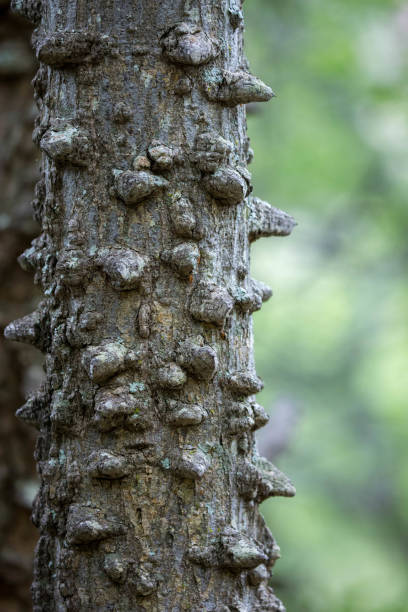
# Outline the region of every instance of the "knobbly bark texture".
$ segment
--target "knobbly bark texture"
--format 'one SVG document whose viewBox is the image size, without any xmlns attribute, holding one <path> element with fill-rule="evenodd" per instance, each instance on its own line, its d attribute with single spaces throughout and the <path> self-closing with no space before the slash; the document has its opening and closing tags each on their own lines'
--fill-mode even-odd
<svg viewBox="0 0 408 612">
<path fill-rule="evenodd" d="M 8 2 L 0 2 L 0 142 L 0 265 L 0 530 L 0 609 L 9 612 L 27 612 L 32 609 L 30 591 L 33 551 L 37 538 L 36 530 L 29 519 L 33 496 L 37 487 L 37 481 L 33 454 L 36 431 L 14 418 L 14 413 L 24 400 L 25 394 L 39 384 L 41 377 L 41 354 L 30 347 L 5 341 L 2 333 L 6 325 L 17 316 L 23 316 L 35 307 L 39 292 L 34 291 L 32 275 L 21 270 L 17 263 L 17 256 L 27 247 L 38 232 L 38 227 L 32 218 L 30 203 L 35 183 L 38 179 L 39 152 L 31 140 L 32 125 L 35 115 L 35 110 L 30 83 L 36 68 L 30 45 L 31 25 L 19 18 L 10 14 Z"/>
<path fill-rule="evenodd" d="M 284 610 L 268 585 L 271 568 L 280 553 L 256 506 L 270 495 L 294 495 L 293 485 L 273 465 L 257 456 L 253 434 L 268 418 L 253 396 L 263 387 L 254 369 L 251 315 L 272 293 L 263 283 L 249 279 L 249 242 L 261 236 L 289 234 L 294 224 L 289 216 L 252 196 L 247 163 L 251 156 L 245 126 L 245 103 L 270 100 L 274 92 L 249 72 L 242 50 L 242 7 L 232 0 L 84 2 L 77 0 L 14 1 L 15 9 L 38 23 L 34 46 L 41 65 L 34 82 L 40 114 L 33 136 L 43 152 L 42 177 L 36 188 L 35 211 L 43 232 L 20 259 L 24 268 L 34 268 L 45 298 L 35 313 L 8 326 L 6 337 L 29 342 L 45 351 L 47 382 L 17 413 L 41 430 L 36 453 L 42 486 L 32 514 L 42 534 L 37 548 L 33 592 L 35 611 L 71 610 L 126 611 L 246 611 Z"/>
</svg>

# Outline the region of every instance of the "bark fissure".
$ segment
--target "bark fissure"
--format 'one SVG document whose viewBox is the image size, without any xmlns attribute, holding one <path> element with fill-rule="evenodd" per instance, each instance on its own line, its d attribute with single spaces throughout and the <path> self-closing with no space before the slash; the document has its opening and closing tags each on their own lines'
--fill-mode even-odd
<svg viewBox="0 0 408 612">
<path fill-rule="evenodd" d="M 21 258 L 23 265 L 35 266 L 45 297 L 36 314 L 10 325 L 5 334 L 14 339 L 28 340 L 45 350 L 47 379 L 42 390 L 20 410 L 20 415 L 40 427 L 36 456 L 42 485 L 32 516 L 42 532 L 37 550 L 33 594 L 35 610 L 180 610 L 207 611 L 284 610 L 268 585 L 271 568 L 280 553 L 256 506 L 272 495 L 292 496 L 295 490 L 284 475 L 257 455 L 254 433 L 268 418 L 253 396 L 263 387 L 254 367 L 251 315 L 272 295 L 270 289 L 249 277 L 249 245 L 256 237 L 290 234 L 294 219 L 252 196 L 244 103 L 271 99 L 273 91 L 250 74 L 242 50 L 242 13 L 234 1 L 150 2 L 145 0 L 101 2 L 45 0 L 41 3 L 17 0 L 14 9 L 40 21 L 33 41 L 41 64 L 34 84 L 40 115 L 33 135 L 44 155 L 35 208 L 44 233 Z"/>
</svg>

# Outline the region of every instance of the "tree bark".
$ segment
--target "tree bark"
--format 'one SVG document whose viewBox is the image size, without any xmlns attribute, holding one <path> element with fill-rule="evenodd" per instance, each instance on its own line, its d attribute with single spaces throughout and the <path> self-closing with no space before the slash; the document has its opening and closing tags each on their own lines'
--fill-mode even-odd
<svg viewBox="0 0 408 612">
<path fill-rule="evenodd" d="M 34 267 L 45 298 L 34 314 L 14 322 L 6 330 L 7 337 L 31 342 L 45 352 L 47 381 L 18 413 L 41 429 L 36 453 L 42 486 L 32 515 L 42 534 L 37 548 L 33 590 L 34 610 L 167 611 L 284 610 L 267 583 L 279 550 L 256 506 L 268 496 L 295 494 L 290 481 L 273 466 L 257 456 L 253 432 L 268 420 L 253 396 L 263 387 L 254 369 L 251 315 L 272 294 L 266 286 L 249 278 L 249 243 L 260 236 L 289 234 L 294 224 L 290 216 L 251 196 L 250 175 L 246 166 L 250 154 L 245 124 L 245 103 L 271 99 L 273 91 L 249 73 L 242 49 L 242 14 L 240 6 L 227 0 L 187 0 L 86 2 L 77 0 L 14 1 L 15 8 L 38 22 L 34 48 L 41 64 L 34 83 L 40 115 L 33 135 L 43 153 L 42 177 L 36 188 L 35 212 L 44 232 L 20 258 L 23 267 Z"/>
</svg>

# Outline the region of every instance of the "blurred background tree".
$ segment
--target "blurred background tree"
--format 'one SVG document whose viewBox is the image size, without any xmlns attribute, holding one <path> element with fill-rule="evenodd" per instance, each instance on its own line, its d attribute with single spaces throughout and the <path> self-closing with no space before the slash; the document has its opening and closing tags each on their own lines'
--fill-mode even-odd
<svg viewBox="0 0 408 612">
<path fill-rule="evenodd" d="M 407 610 L 408 507 L 408 419 L 406 406 L 408 394 L 408 287 L 406 277 L 408 255 L 407 230 L 408 145 L 407 88 L 408 78 L 408 2 L 387 0 L 256 0 L 246 3 L 247 51 L 253 71 L 273 87 L 278 96 L 274 103 L 249 117 L 249 130 L 255 154 L 252 170 L 258 195 L 294 215 L 300 225 L 289 240 L 257 243 L 253 249 L 252 274 L 276 289 L 276 298 L 255 315 L 257 370 L 267 383 L 259 399 L 272 413 L 271 454 L 286 448 L 275 462 L 294 479 L 299 494 L 289 505 L 273 499 L 263 505 L 284 555 L 276 568 L 274 584 L 290 612 L 400 612 Z M 284 428 L 285 444 L 276 445 L 276 429 Z"/>
<path fill-rule="evenodd" d="M 28 246 L 39 230 L 33 219 L 30 203 L 34 194 L 34 186 L 38 178 L 38 152 L 31 139 L 35 110 L 30 82 L 35 72 L 35 61 L 30 45 L 31 26 L 9 13 L 9 1 L 0 0 L 0 255 L 0 610 L 6 612 L 25 612 L 32 609 L 29 589 L 32 577 L 32 556 L 38 533 L 30 521 L 31 506 L 37 487 L 36 471 L 33 458 L 35 430 L 17 420 L 13 414 L 24 402 L 27 394 L 38 386 L 42 376 L 42 357 L 36 349 L 3 340 L 3 329 L 10 321 L 32 311 L 38 298 L 33 285 L 32 275 L 24 272 L 17 263 L 17 258 Z"/>
</svg>

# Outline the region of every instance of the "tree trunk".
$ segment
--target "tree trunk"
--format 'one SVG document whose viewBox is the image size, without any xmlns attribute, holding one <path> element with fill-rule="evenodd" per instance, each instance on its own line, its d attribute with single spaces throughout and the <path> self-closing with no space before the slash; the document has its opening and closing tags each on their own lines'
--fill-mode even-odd
<svg viewBox="0 0 408 612">
<path fill-rule="evenodd" d="M 39 22 L 34 45 L 41 64 L 34 85 L 41 115 L 33 135 L 43 153 L 42 178 L 36 188 L 35 212 L 44 232 L 20 259 L 24 267 L 34 267 L 45 297 L 37 312 L 8 326 L 7 337 L 32 342 L 46 353 L 46 384 L 18 412 L 41 430 L 36 452 L 42 487 L 32 515 L 42 534 L 37 549 L 33 590 L 34 610 L 167 611 L 283 610 L 267 581 L 279 551 L 256 506 L 268 496 L 294 494 L 293 486 L 275 467 L 257 456 L 253 432 L 268 420 L 253 396 L 263 385 L 254 372 L 251 315 L 271 294 L 267 286 L 248 278 L 250 242 L 261 235 L 287 235 L 294 225 L 291 217 L 250 196 L 250 176 L 246 167 L 250 153 L 245 125 L 245 103 L 271 99 L 273 91 L 249 73 L 242 51 L 242 14 L 239 6 L 226 0 L 132 0 L 93 3 L 76 0 L 14 0 L 15 9 Z"/>
<path fill-rule="evenodd" d="M 33 494 L 37 486 L 37 481 L 33 453 L 35 441 L 34 431 L 14 418 L 15 411 L 24 400 L 25 393 L 40 383 L 42 355 L 34 349 L 4 341 L 2 330 L 15 317 L 24 315 L 35 307 L 37 297 L 32 282 L 32 275 L 23 272 L 15 260 L 38 232 L 38 227 L 32 218 L 30 203 L 35 182 L 38 178 L 38 151 L 31 141 L 32 123 L 35 111 L 30 82 L 35 72 L 35 62 L 30 47 L 31 26 L 9 13 L 9 2 L 0 1 L 0 140 L 2 144 L 0 152 L 0 381 L 0 609 L 9 612 L 27 612 L 32 609 L 29 588 L 31 582 L 33 549 L 37 539 L 36 530 L 29 520 Z"/>
</svg>

